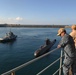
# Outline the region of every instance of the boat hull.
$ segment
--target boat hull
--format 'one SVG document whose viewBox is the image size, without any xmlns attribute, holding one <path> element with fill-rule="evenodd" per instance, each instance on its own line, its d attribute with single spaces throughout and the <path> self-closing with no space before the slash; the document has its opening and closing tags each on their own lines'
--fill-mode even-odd
<svg viewBox="0 0 76 75">
<path fill-rule="evenodd" d="M 56 40 L 55 38 L 50 44 L 46 45 L 44 45 L 40 48 L 34 52 L 34 56 L 37 57 L 42 55 L 49 51 L 51 47 L 55 44 Z"/>
<path fill-rule="evenodd" d="M 15 38 L 9 38 L 5 39 L 7 38 L 0 40 L 0 42 L 5 43 L 6 42 L 10 42 L 16 40 L 17 36 L 13 37 Z"/>
</svg>

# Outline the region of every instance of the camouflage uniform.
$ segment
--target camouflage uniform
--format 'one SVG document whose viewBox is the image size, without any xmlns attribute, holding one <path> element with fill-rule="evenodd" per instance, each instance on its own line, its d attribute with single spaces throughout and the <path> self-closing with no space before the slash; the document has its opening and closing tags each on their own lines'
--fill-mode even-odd
<svg viewBox="0 0 76 75">
<path fill-rule="evenodd" d="M 61 44 L 61 46 L 64 50 L 64 55 L 65 55 L 63 63 L 64 67 L 63 65 L 63 71 L 64 75 L 69 75 L 69 70 L 71 66 L 73 63 L 75 55 L 74 52 L 75 54 L 75 47 L 73 39 L 70 35 L 66 34 L 62 37 L 62 38 L 59 44 L 60 46 Z"/>
</svg>

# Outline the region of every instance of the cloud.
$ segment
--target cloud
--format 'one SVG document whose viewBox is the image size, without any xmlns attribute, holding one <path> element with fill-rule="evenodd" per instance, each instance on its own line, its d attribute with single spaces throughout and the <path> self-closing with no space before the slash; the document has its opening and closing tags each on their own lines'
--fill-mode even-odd
<svg viewBox="0 0 76 75">
<path fill-rule="evenodd" d="M 17 17 L 16 20 L 19 21 L 23 20 L 23 18 L 19 17 Z"/>
<path fill-rule="evenodd" d="M 17 23 L 15 24 L 19 23 L 18 24 L 24 20 L 22 17 L 17 17 L 15 18 L 0 18 L 0 23 L 3 24 L 5 23 L 10 24 L 14 24 Z"/>
<path fill-rule="evenodd" d="M 4 23 L 9 24 L 45 24 L 43 25 L 47 24 L 45 25 L 50 24 L 55 24 L 53 25 L 58 24 L 76 24 L 76 21 L 71 19 L 67 19 L 63 20 L 65 19 L 60 20 L 54 19 L 48 20 L 38 19 L 34 18 L 36 19 L 33 18 L 33 19 L 28 18 L 30 19 L 19 17 L 20 16 L 16 17 L 12 18 L 14 17 L 11 18 L 10 17 L 8 18 L 4 18 L 0 17 L 0 24 L 6 24 Z"/>
<path fill-rule="evenodd" d="M 17 18 L 8 18 L 8 20 L 19 21 L 23 20 L 23 18 L 19 17 L 15 17 Z"/>
</svg>

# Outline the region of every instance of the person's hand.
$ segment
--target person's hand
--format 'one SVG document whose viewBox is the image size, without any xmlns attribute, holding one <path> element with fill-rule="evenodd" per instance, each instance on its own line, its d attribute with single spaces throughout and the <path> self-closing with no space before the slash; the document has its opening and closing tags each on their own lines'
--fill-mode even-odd
<svg viewBox="0 0 76 75">
<path fill-rule="evenodd" d="M 60 48 L 61 46 L 62 45 L 58 45 L 57 48 Z"/>
</svg>

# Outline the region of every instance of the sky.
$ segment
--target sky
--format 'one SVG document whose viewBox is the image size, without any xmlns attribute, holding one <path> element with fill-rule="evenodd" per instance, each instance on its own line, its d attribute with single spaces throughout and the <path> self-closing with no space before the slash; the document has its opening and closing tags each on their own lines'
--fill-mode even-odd
<svg viewBox="0 0 76 75">
<path fill-rule="evenodd" d="M 76 0 L 0 0 L 0 24 L 6 24 L 4 23 L 9 24 L 33 24 L 38 25 L 42 24 L 43 25 L 67 25 L 76 24 Z"/>
</svg>

